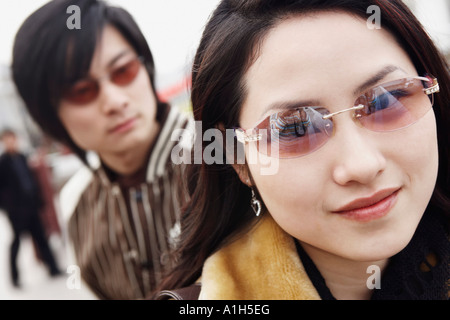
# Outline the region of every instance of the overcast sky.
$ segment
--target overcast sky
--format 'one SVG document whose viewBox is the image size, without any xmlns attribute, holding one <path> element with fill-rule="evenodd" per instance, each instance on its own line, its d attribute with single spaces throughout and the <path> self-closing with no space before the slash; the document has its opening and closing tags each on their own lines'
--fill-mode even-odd
<svg viewBox="0 0 450 320">
<path fill-rule="evenodd" d="M 218 4 L 219 0 L 109 0 L 108 2 L 124 7 L 133 15 L 147 38 L 154 56 L 158 74 L 170 78 L 176 77 L 185 67 L 189 66 L 206 22 L 209 16 Z M 0 64 L 10 64 L 12 45 L 15 33 L 27 16 L 49 0 L 10 0 L 1 2 L 0 7 Z M 439 45 L 445 48 L 450 48 L 450 11 L 449 0 L 405 0 L 415 9 L 416 13 L 436 39 Z"/>
<path fill-rule="evenodd" d="M 205 24 L 209 16 L 218 4 L 218 0 L 108 0 L 109 3 L 116 4 L 128 10 L 134 17 L 141 28 L 149 43 L 153 53 L 158 72 L 169 75 L 179 73 L 191 61 Z M 12 0 L 0 2 L 0 64 L 10 64 L 13 39 L 16 32 L 24 20 L 34 11 L 49 0 Z"/>
</svg>

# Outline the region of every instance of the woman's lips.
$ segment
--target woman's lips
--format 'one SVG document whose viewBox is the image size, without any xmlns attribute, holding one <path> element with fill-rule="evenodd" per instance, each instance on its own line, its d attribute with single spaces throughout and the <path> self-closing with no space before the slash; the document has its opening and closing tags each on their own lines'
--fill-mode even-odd
<svg viewBox="0 0 450 320">
<path fill-rule="evenodd" d="M 389 189 L 383 190 L 378 192 L 372 196 L 365 198 L 360 198 L 355 200 L 335 211 L 333 213 L 349 219 L 366 222 L 380 218 L 388 214 L 388 213 L 395 204 L 398 196 L 400 189 L 397 188 L 393 189 Z"/>
</svg>

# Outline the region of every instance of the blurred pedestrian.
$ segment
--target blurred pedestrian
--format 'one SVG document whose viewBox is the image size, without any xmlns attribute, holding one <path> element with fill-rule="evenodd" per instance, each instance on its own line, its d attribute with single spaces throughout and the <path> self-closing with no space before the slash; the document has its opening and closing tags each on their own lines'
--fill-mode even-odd
<svg viewBox="0 0 450 320">
<path fill-rule="evenodd" d="M 70 147 L 87 166 L 69 182 L 61 194 L 63 210 L 71 212 L 69 223 L 69 234 L 74 246 L 74 252 L 83 279 L 100 299 L 138 299 L 147 297 L 160 281 L 161 275 L 168 267 L 166 255 L 171 245 L 171 235 L 179 215 L 178 192 L 181 170 L 171 162 L 170 151 L 175 142 L 170 141 L 172 131 L 187 125 L 187 119 L 178 110 L 159 100 L 155 87 L 155 66 L 149 46 L 131 15 L 123 9 L 109 5 L 102 1 L 90 0 L 76 1 L 58 0 L 49 2 L 28 17 L 17 33 L 13 53 L 13 79 L 33 118 L 47 134 Z M 96 154 L 99 165 L 88 161 L 87 154 Z M 72 28 L 70 22 L 77 26 L 77 11 L 79 15 L 79 27 Z M 67 208 L 70 202 L 74 204 L 74 209 Z"/>
<path fill-rule="evenodd" d="M 27 233 L 30 234 L 41 259 L 47 266 L 51 276 L 59 275 L 60 271 L 54 256 L 48 243 L 40 217 L 40 209 L 43 207 L 44 203 L 38 183 L 34 173 L 27 163 L 27 158 L 19 149 L 16 133 L 12 130 L 6 129 L 1 133 L 0 137 L 5 149 L 5 153 L 0 156 L 0 207 L 6 211 L 11 224 L 14 236 L 10 249 L 10 267 L 12 284 L 16 287 L 20 287 L 20 279 L 17 261 L 21 236 Z"/>
</svg>

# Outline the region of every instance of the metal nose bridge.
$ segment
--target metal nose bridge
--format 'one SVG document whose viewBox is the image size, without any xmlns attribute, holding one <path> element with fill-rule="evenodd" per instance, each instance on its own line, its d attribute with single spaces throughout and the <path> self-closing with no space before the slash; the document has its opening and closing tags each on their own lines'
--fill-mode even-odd
<svg viewBox="0 0 450 320">
<path fill-rule="evenodd" d="M 364 108 L 364 105 L 360 104 L 357 106 L 355 106 L 351 108 L 349 108 L 332 113 L 328 114 L 323 116 L 322 119 L 326 120 L 331 118 L 336 115 L 346 112 L 354 110 L 360 110 Z"/>
</svg>

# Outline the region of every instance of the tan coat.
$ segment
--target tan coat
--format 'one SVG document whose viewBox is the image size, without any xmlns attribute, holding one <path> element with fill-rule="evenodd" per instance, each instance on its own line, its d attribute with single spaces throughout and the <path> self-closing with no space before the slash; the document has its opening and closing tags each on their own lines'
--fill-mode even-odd
<svg viewBox="0 0 450 320">
<path fill-rule="evenodd" d="M 302 300 L 321 299 L 309 278 L 299 258 L 293 238 L 282 230 L 276 223 L 271 216 L 267 214 L 262 219 L 253 229 L 240 238 L 216 252 L 207 259 L 204 265 L 201 279 L 202 287 L 199 300 L 232 300 L 236 299 L 245 300 Z"/>
</svg>

